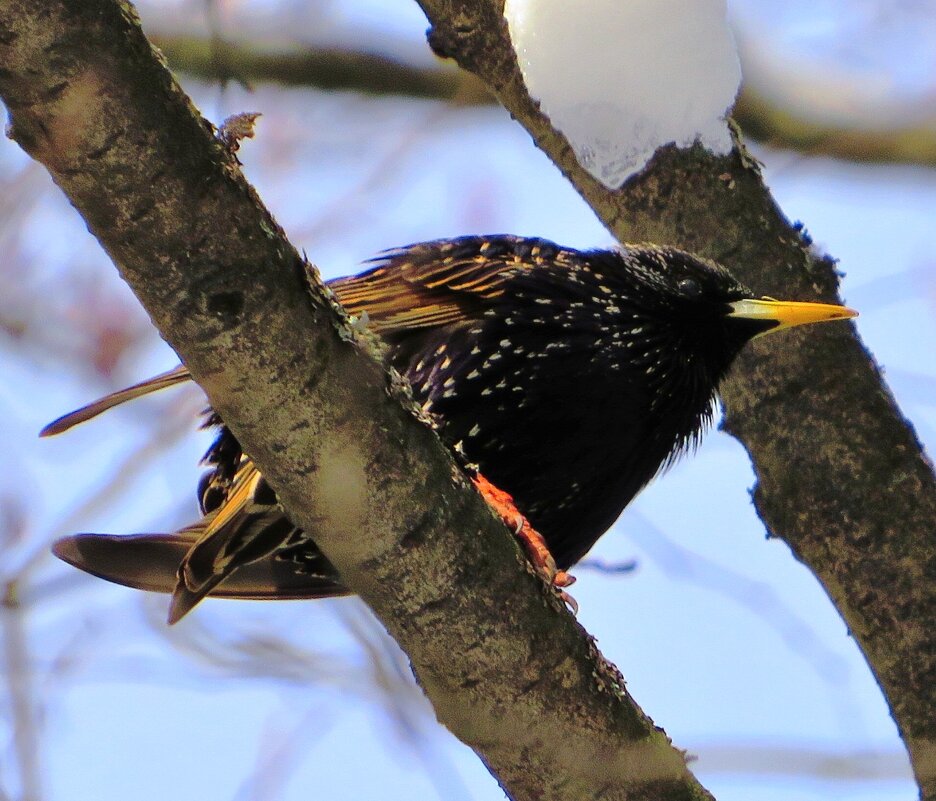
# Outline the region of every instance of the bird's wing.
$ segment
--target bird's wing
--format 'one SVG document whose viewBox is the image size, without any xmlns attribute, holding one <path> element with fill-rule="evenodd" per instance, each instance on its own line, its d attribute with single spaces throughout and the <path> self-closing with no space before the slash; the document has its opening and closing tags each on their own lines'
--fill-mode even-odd
<svg viewBox="0 0 936 801">
<path fill-rule="evenodd" d="M 502 235 L 491 237 L 467 237 L 423 243 L 386 252 L 372 261 L 377 266 L 359 275 L 330 281 L 329 285 L 348 312 L 354 315 L 367 314 L 369 328 L 379 334 L 390 335 L 396 332 L 443 326 L 479 317 L 490 303 L 504 293 L 506 283 L 518 270 L 529 269 L 542 262 L 558 263 L 566 251 L 546 240 Z"/>
<path fill-rule="evenodd" d="M 175 385 L 191 379 L 191 374 L 183 364 L 171 370 L 124 389 L 119 390 L 59 418 L 42 429 L 39 436 L 44 437 L 60 434 L 120 404 Z"/>
<path fill-rule="evenodd" d="M 574 254 L 546 240 L 501 235 L 486 237 L 466 237 L 422 243 L 388 251 L 370 261 L 377 266 L 356 276 L 330 280 L 328 285 L 351 315 L 367 314 L 368 326 L 376 333 L 391 337 L 395 333 L 441 326 L 476 319 L 490 302 L 503 294 L 505 284 L 516 271 L 531 268 L 542 262 L 558 264 Z M 62 433 L 120 404 L 192 379 L 192 375 L 183 364 L 174 369 L 103 397 L 50 423 L 39 434 L 44 437 Z"/>
<path fill-rule="evenodd" d="M 275 494 L 267 484 L 249 457 L 242 455 L 236 472 L 220 505 L 204 518 L 202 529 L 178 564 L 178 580 L 174 588 L 168 622 L 176 622 L 205 597 L 247 565 L 268 558 L 285 547 L 296 530 L 277 503 Z"/>
<path fill-rule="evenodd" d="M 221 482 L 223 497 L 200 522 L 173 534 L 124 537 L 84 534 L 58 541 L 54 550 L 64 560 L 95 575 L 140 589 L 171 592 L 170 623 L 178 620 L 206 596 L 249 598 L 308 598 L 347 593 L 335 571 L 307 539 L 295 544 L 296 529 L 282 512 L 273 493 L 249 458 L 242 454 L 234 476 Z M 367 316 L 371 330 L 388 337 L 478 319 L 490 303 L 505 292 L 505 284 L 518 270 L 529 269 L 542 262 L 558 263 L 566 252 L 546 240 L 499 237 L 473 237 L 425 243 L 391 251 L 376 259 L 374 268 L 358 276 L 334 280 L 328 285 L 351 314 Z M 191 379 L 188 369 L 181 365 L 171 371 L 112 394 L 55 421 L 43 430 L 43 435 L 58 434 L 121 403 Z M 301 565 L 290 563 L 291 548 Z"/>
</svg>

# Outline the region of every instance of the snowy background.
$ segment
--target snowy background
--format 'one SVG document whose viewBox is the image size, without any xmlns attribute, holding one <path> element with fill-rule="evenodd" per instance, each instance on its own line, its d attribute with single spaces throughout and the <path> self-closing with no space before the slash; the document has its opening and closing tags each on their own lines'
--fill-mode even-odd
<svg viewBox="0 0 936 801">
<path fill-rule="evenodd" d="M 0 491 L 0 574 L 13 594 L 0 614 L 3 662 L 0 725 L 0 800 L 223 799 L 498 799 L 504 796 L 474 755 L 440 728 L 410 679 L 406 662 L 357 600 L 270 604 L 208 602 L 172 630 L 163 625 L 167 600 L 108 585 L 59 564 L 47 552 L 49 541 L 68 532 L 165 530 L 191 521 L 198 460 L 209 440 L 194 427 L 202 399 L 194 388 L 140 401 L 56 440 L 36 440 L 41 425 L 96 396 L 173 366 L 174 360 L 75 213 L 42 172 L 11 143 L 0 141 L 0 436 L 4 444 Z M 643 493 L 591 555 L 605 564 L 637 561 L 636 571 L 616 575 L 580 568 L 575 589 L 582 622 L 625 675 L 636 699 L 677 744 L 697 756 L 695 772 L 720 801 L 815 801 L 833 799 L 908 801 L 915 797 L 905 755 L 873 677 L 820 586 L 780 542 L 767 541 L 747 497 L 753 476 L 736 441 L 713 431 L 695 458 L 682 462 Z M 355 271 L 360 261 L 387 247 L 441 236 L 501 232 L 545 236 L 570 246 L 608 246 L 611 238 L 527 135 L 500 109 L 265 86 L 211 85 L 180 77 L 206 116 L 217 124 L 236 111 L 261 111 L 256 138 L 241 148 L 244 170 L 291 237 L 330 277 Z M 861 311 L 858 327 L 931 454 L 936 446 L 936 175 L 932 167 L 863 165 L 757 146 L 768 182 L 789 218 L 804 221 L 818 245 L 840 260 L 845 302 Z M 932 2 L 738 1 L 729 6 L 746 76 L 757 76 L 773 98 L 815 118 L 869 128 L 936 119 L 936 48 Z M 424 43 L 425 18 L 406 0 L 205 3 L 178 0 L 140 5 L 147 32 L 206 34 L 213 26 L 225 37 L 270 45 L 328 45 L 369 49 L 429 67 L 435 64 Z"/>
</svg>

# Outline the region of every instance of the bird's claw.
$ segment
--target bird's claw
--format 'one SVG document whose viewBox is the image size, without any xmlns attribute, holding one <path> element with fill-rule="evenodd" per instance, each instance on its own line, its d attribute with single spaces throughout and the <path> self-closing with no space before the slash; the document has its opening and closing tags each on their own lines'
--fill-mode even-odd
<svg viewBox="0 0 936 801">
<path fill-rule="evenodd" d="M 568 606 L 573 615 L 577 615 L 579 610 L 579 605 L 572 595 L 554 585 L 554 589 L 560 600 Z"/>
<path fill-rule="evenodd" d="M 516 535 L 520 541 L 526 553 L 529 562 L 538 576 L 542 578 L 556 593 L 559 598 L 569 607 L 574 614 L 578 614 L 578 604 L 572 595 L 564 590 L 569 587 L 577 580 L 566 571 L 559 569 L 541 534 L 537 531 L 523 517 L 523 525 L 516 531 Z"/>
<path fill-rule="evenodd" d="M 578 613 L 578 605 L 574 598 L 563 589 L 575 583 L 575 578 L 565 571 L 559 569 L 542 535 L 534 529 L 527 519 L 515 506 L 512 496 L 492 484 L 482 474 L 478 474 L 472 479 L 475 486 L 488 503 L 519 540 L 535 573 L 556 592 L 558 596 L 574 613 Z"/>
</svg>

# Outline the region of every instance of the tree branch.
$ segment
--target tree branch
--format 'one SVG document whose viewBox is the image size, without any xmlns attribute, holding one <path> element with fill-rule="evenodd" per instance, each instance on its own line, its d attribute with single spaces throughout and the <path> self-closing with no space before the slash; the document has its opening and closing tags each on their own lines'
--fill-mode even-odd
<svg viewBox="0 0 936 801">
<path fill-rule="evenodd" d="M 181 35 L 156 35 L 151 40 L 163 51 L 172 68 L 202 79 L 214 81 L 266 82 L 369 94 L 394 94 L 419 98 L 456 101 L 461 105 L 483 105 L 497 102 L 484 83 L 470 73 L 445 67 L 418 67 L 381 55 L 352 50 L 311 48 L 285 51 L 257 48 L 248 44 Z M 901 125 L 899 114 L 894 125 L 873 129 L 857 122 L 853 125 L 834 124 L 770 99 L 770 87 L 761 82 L 745 81 L 732 114 L 746 136 L 771 146 L 863 163 L 894 163 L 936 166 L 936 135 L 932 120 Z"/>
<path fill-rule="evenodd" d="M 528 571 L 516 545 L 465 480 L 433 433 L 417 420 L 399 379 L 389 378 L 349 327 L 319 282 L 309 290 L 300 258 L 244 179 L 234 158 L 181 91 L 142 35 L 132 8 L 107 0 L 0 0 L 0 92 L 10 115 L 9 135 L 46 168 L 71 201 L 270 482 L 294 521 L 311 533 L 347 583 L 367 601 L 405 650 L 441 721 L 476 750 L 511 796 L 518 799 L 710 799 L 687 770 L 683 757 L 632 701 L 617 670 L 602 660 L 589 637 Z"/>
<path fill-rule="evenodd" d="M 236 81 L 244 84 L 267 83 L 340 91 L 350 91 L 373 95 L 396 95 L 435 100 L 457 100 L 464 105 L 491 105 L 497 102 L 485 85 L 473 75 L 447 65 L 420 67 L 383 55 L 337 48 L 307 48 L 284 51 L 260 48 L 247 44 L 194 36 L 157 34 L 150 37 L 152 43 L 161 50 L 172 69 L 206 81 Z"/>
<path fill-rule="evenodd" d="M 851 327 L 832 326 L 806 332 L 790 332 L 783 342 L 760 341 L 745 350 L 724 389 L 726 429 L 740 438 L 752 457 L 758 480 L 754 500 L 771 536 L 782 537 L 819 578 L 856 638 L 883 690 L 908 749 L 923 799 L 936 799 L 936 593 L 936 479 L 910 424 L 903 418 L 874 363 Z M 428 38 L 437 53 L 451 57 L 490 86 L 513 117 L 523 125 L 620 241 L 666 242 L 719 260 L 756 291 L 783 297 L 835 301 L 838 280 L 832 258 L 815 256 L 802 234 L 785 219 L 762 182 L 757 165 L 740 144 L 728 157 L 716 157 L 701 148 L 661 148 L 647 169 L 618 191 L 609 191 L 583 170 L 563 136 L 554 130 L 527 93 L 513 56 L 500 0 L 418 0 L 433 25 Z"/>
</svg>

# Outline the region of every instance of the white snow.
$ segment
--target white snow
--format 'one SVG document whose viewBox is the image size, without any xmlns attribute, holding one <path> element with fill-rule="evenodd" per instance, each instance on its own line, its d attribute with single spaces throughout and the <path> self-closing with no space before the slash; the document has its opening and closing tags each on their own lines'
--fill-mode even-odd
<svg viewBox="0 0 936 801">
<path fill-rule="evenodd" d="M 726 18 L 726 0 L 505 0 L 505 14 L 527 89 L 553 124 L 568 138 L 581 165 L 609 188 L 619 188 L 628 177 L 641 170 L 659 146 L 671 143 L 687 147 L 697 140 L 715 153 L 728 153 L 732 144 L 724 119 L 737 94 L 741 76 L 736 48 Z"/>
</svg>

